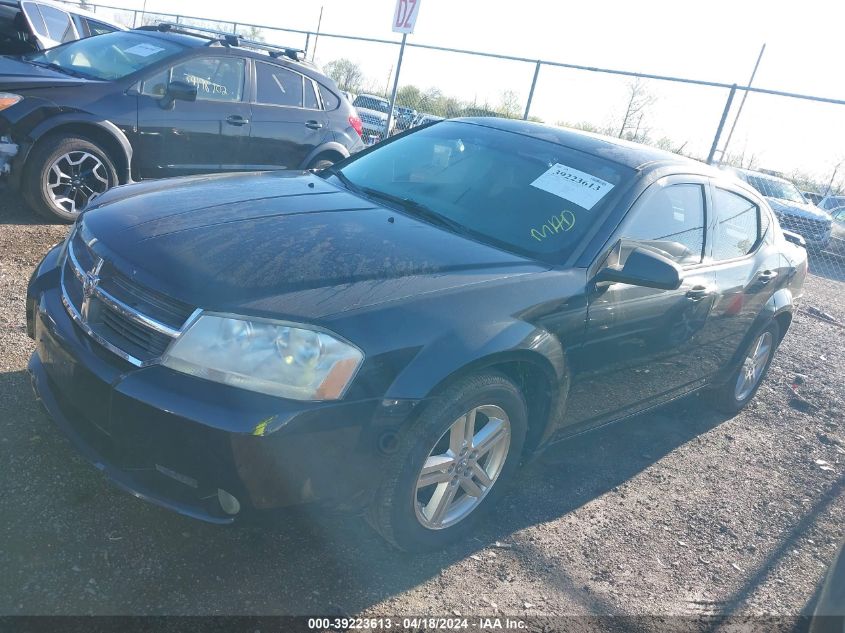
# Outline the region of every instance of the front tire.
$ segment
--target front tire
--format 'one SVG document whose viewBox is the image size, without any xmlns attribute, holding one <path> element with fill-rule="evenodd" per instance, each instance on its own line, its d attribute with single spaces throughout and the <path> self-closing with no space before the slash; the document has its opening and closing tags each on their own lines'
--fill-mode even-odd
<svg viewBox="0 0 845 633">
<path fill-rule="evenodd" d="M 33 149 L 27 161 L 23 177 L 22 195 L 30 207 L 45 218 L 66 223 L 74 222 L 81 211 L 95 198 L 118 183 L 116 169 L 105 151 L 94 143 L 84 138 L 65 135 L 56 135 L 41 140 Z"/>
<path fill-rule="evenodd" d="M 741 410 L 752 400 L 767 374 L 780 340 L 780 329 L 777 322 L 771 321 L 764 329 L 758 332 L 744 351 L 742 361 L 727 382 L 713 390 L 710 394 L 710 400 L 715 408 L 725 413 L 736 414 Z"/>
<path fill-rule="evenodd" d="M 368 522 L 386 539 L 398 548 L 408 551 L 422 551 L 440 548 L 469 534 L 500 497 L 519 464 L 527 429 L 527 408 L 521 392 L 510 380 L 498 373 L 483 373 L 466 378 L 454 384 L 428 406 L 417 421 L 401 436 L 399 447 L 387 465 L 386 474 L 369 509 Z"/>
</svg>

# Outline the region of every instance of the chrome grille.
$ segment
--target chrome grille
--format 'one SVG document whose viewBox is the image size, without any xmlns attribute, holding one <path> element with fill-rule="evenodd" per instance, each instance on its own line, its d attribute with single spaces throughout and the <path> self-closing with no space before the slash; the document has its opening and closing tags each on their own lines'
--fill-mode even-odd
<svg viewBox="0 0 845 633">
<path fill-rule="evenodd" d="M 161 356 L 195 311 L 189 306 L 153 290 L 139 285 L 118 271 L 108 262 L 99 257 L 83 240 L 77 228 L 69 241 L 66 261 L 62 270 L 63 303 L 71 316 L 92 338 L 131 363 L 140 366 L 148 364 Z"/>
</svg>

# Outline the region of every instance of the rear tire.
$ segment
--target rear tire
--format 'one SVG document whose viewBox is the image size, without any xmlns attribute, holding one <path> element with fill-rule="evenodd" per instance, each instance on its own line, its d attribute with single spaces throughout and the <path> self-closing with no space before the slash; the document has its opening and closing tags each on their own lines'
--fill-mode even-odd
<svg viewBox="0 0 845 633">
<path fill-rule="evenodd" d="M 118 183 L 117 173 L 113 163 L 104 150 L 94 143 L 84 138 L 66 135 L 55 135 L 43 139 L 36 144 L 26 162 L 22 179 L 22 195 L 29 206 L 37 213 L 48 219 L 68 223 L 75 221 L 79 214 L 93 199 Z"/>
<path fill-rule="evenodd" d="M 742 361 L 726 382 L 709 392 L 709 400 L 712 406 L 718 410 L 730 414 L 736 414 L 746 406 L 753 398 L 766 376 L 780 341 L 780 328 L 777 322 L 772 321 L 754 336 L 743 352 Z"/>
<path fill-rule="evenodd" d="M 455 383 L 425 409 L 418 420 L 401 435 L 398 449 L 387 464 L 384 477 L 368 511 L 367 520 L 374 529 L 396 547 L 408 551 L 422 551 L 441 548 L 470 534 L 502 495 L 519 464 L 527 430 L 527 408 L 524 398 L 515 384 L 501 374 L 491 372 L 471 376 Z M 448 499 L 439 513 L 439 499 Z"/>
</svg>

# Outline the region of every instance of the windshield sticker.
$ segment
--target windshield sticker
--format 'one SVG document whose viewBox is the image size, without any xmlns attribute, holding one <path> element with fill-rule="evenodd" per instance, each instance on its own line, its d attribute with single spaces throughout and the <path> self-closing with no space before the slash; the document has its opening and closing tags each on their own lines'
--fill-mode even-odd
<svg viewBox="0 0 845 633">
<path fill-rule="evenodd" d="M 531 237 L 538 241 L 542 241 L 548 237 L 555 235 L 561 232 L 567 232 L 573 229 L 576 223 L 576 218 L 574 213 L 568 210 L 565 210 L 558 215 L 553 216 L 538 229 L 532 228 L 530 232 Z"/>
<path fill-rule="evenodd" d="M 166 49 L 147 43 L 141 43 L 127 49 L 123 52 L 143 57 L 147 57 L 163 51 Z"/>
<path fill-rule="evenodd" d="M 607 193 L 615 186 L 595 176 L 561 164 L 556 163 L 530 184 L 535 187 L 574 203 L 589 211 Z"/>
</svg>

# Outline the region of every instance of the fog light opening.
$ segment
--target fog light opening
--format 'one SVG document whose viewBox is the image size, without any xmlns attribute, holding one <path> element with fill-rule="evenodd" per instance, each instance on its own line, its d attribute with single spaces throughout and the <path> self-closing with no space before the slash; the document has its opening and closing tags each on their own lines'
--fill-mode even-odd
<svg viewBox="0 0 845 633">
<path fill-rule="evenodd" d="M 379 451 L 384 454 L 390 454 L 395 453 L 399 446 L 399 438 L 397 433 L 393 431 L 386 431 L 378 439 L 377 444 Z"/>
<path fill-rule="evenodd" d="M 239 513 L 240 509 L 240 504 L 236 497 L 222 489 L 218 489 L 217 493 L 218 501 L 222 509 L 226 514 L 235 515 Z"/>
</svg>

